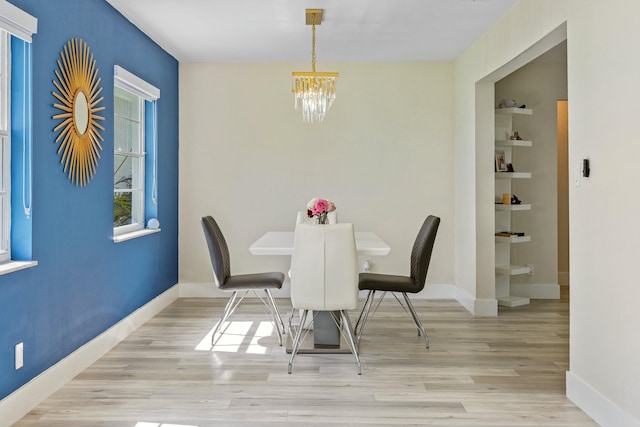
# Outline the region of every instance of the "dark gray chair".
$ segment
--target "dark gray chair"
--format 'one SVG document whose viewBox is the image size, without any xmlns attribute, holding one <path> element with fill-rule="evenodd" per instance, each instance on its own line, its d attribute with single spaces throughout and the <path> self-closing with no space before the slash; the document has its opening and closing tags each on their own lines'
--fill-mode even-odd
<svg viewBox="0 0 640 427">
<path fill-rule="evenodd" d="M 230 257 L 227 243 L 216 221 L 210 216 L 205 216 L 201 221 L 208 247 L 213 269 L 215 283 L 218 289 L 228 292 L 232 292 L 219 321 L 215 327 L 212 336 L 212 345 L 214 345 L 216 334 L 224 323 L 240 304 L 249 291 L 253 292 L 268 309 L 273 323 L 278 334 L 279 344 L 282 345 L 282 335 L 285 331 L 283 323 L 275 301 L 272 296 L 271 289 L 281 289 L 286 276 L 280 272 L 271 272 L 236 275 L 230 275 Z M 266 299 L 260 296 L 257 291 L 265 291 Z M 239 291 L 243 295 L 237 300 Z"/>
<path fill-rule="evenodd" d="M 405 276 L 370 273 L 359 273 L 359 289 L 369 291 L 365 302 L 355 327 L 358 342 L 359 342 L 369 317 L 376 311 L 387 292 L 391 292 L 402 307 L 409 311 L 418 329 L 418 335 L 424 335 L 426 345 L 429 349 L 429 339 L 415 310 L 407 294 L 420 292 L 424 288 L 429 265 L 437 231 L 440 223 L 440 218 L 430 215 L 425 220 L 418 233 L 412 249 L 410 263 L 410 276 Z M 374 303 L 375 295 L 378 291 L 382 292 L 371 313 L 372 307 Z M 401 293 L 406 303 L 407 309 L 397 295 Z"/>
</svg>

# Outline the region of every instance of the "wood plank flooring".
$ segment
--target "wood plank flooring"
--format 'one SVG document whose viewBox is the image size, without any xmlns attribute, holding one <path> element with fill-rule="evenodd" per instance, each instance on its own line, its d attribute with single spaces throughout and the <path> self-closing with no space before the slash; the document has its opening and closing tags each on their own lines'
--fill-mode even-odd
<svg viewBox="0 0 640 427">
<path fill-rule="evenodd" d="M 287 374 L 288 357 L 257 302 L 246 301 L 234 315 L 226 334 L 213 349 L 209 345 L 211 329 L 226 301 L 218 299 L 180 299 L 142 327 L 115 348 L 24 417 L 14 427 L 161 427 L 260 426 L 395 426 L 520 427 L 592 427 L 597 425 L 565 397 L 565 373 L 568 368 L 568 296 L 565 291 L 560 301 L 535 300 L 528 306 L 501 309 L 498 318 L 475 318 L 455 302 L 413 300 L 430 338 L 430 349 L 426 350 L 411 319 L 391 297 L 387 298 L 368 325 L 361 343 L 362 376 L 357 376 L 354 358 L 349 354 L 297 355 L 291 376 Z M 283 315 L 290 307 L 288 300 L 278 299 Z M 355 311 L 351 316 L 354 323 L 358 316 Z"/>
</svg>

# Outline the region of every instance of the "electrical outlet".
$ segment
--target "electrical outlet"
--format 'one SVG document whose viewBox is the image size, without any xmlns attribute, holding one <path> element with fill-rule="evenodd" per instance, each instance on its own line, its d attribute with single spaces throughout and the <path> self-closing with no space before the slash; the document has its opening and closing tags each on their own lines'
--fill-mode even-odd
<svg viewBox="0 0 640 427">
<path fill-rule="evenodd" d="M 529 268 L 529 272 L 526 274 L 529 276 L 533 276 L 534 274 L 534 265 L 532 264 L 527 264 L 525 265 Z"/>
<path fill-rule="evenodd" d="M 367 260 L 363 262 L 362 268 L 362 272 L 369 273 L 371 270 L 371 265 L 370 261 Z"/>
<path fill-rule="evenodd" d="M 15 369 L 17 370 L 23 367 L 24 362 L 23 358 L 24 354 L 23 342 L 21 342 L 15 345 Z"/>
</svg>

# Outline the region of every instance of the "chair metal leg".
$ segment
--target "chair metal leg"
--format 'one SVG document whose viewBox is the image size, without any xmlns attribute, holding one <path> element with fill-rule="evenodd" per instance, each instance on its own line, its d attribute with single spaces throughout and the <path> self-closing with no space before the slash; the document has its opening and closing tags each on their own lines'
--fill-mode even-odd
<svg viewBox="0 0 640 427">
<path fill-rule="evenodd" d="M 359 332 L 356 333 L 356 337 L 358 345 L 363 334 L 365 326 L 368 323 L 369 317 L 373 315 L 377 310 L 386 294 L 386 291 L 383 292 L 374 306 L 375 294 L 376 291 L 370 291 L 371 299 L 367 298 L 368 302 L 368 306 L 367 306 L 363 307 L 363 313 L 365 308 L 366 307 L 366 311 L 362 320 L 362 324 L 360 328 Z M 358 328 L 358 326 L 355 327 Z"/>
<path fill-rule="evenodd" d="M 274 300 L 269 289 L 264 289 L 267 296 L 267 305 L 271 314 L 273 323 L 277 333 L 279 341 L 279 345 L 282 346 L 282 336 L 283 332 L 281 332 L 279 323 L 281 324 L 284 332 L 284 325 L 281 318 L 278 310 Z"/>
<path fill-rule="evenodd" d="M 367 306 L 369 305 L 371 298 L 374 293 L 375 292 L 370 290 L 367 294 L 367 296 L 365 302 L 357 320 L 356 323 L 354 331 L 355 335 L 358 336 L 358 329 L 361 321 L 365 312 L 368 313 Z"/>
<path fill-rule="evenodd" d="M 348 339 L 348 344 L 355 358 L 357 365 L 357 371 L 358 375 L 361 375 L 361 363 L 359 358 L 357 342 L 356 344 L 353 330 L 350 319 L 346 310 L 340 310 L 343 326 L 346 327 L 347 331 L 346 335 Z"/>
<path fill-rule="evenodd" d="M 415 323 L 418 328 L 418 335 L 422 334 L 425 338 L 426 348 L 429 348 L 429 339 L 427 334 L 424 329 L 420 320 L 406 292 L 402 292 L 404 298 Z"/>
<path fill-rule="evenodd" d="M 271 291 L 267 289 L 266 291 L 268 298 L 271 303 L 273 307 L 278 320 L 279 320 L 280 324 L 282 328 L 282 334 L 286 334 L 286 330 L 281 316 L 274 298 L 273 297 Z"/>
<path fill-rule="evenodd" d="M 296 310 L 295 308 L 292 308 L 290 312 L 289 318 L 288 321 L 288 327 L 289 333 L 292 337 L 294 334 L 293 335 L 292 323 L 294 314 Z"/>
<path fill-rule="evenodd" d="M 301 317 L 300 325 L 295 336 L 292 346 L 291 354 L 288 367 L 288 374 L 292 374 L 292 367 L 293 361 L 299 349 L 301 342 L 301 336 L 304 329 L 303 326 L 305 324 L 308 312 L 308 310 L 304 310 Z"/>
<path fill-rule="evenodd" d="M 224 322 L 225 322 L 235 308 L 234 303 L 238 294 L 235 290 L 230 297 L 224 309 L 220 319 L 213 331 L 211 340 L 211 344 L 213 347 L 215 340 L 215 336 Z"/>
</svg>

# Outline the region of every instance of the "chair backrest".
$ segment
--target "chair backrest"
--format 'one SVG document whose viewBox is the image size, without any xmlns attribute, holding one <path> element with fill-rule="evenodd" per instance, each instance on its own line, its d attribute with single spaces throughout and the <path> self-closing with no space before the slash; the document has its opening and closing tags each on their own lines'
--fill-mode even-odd
<svg viewBox="0 0 640 427">
<path fill-rule="evenodd" d="M 439 217 L 428 215 L 419 231 L 413 246 L 411 254 L 411 259 L 410 274 L 417 288 L 416 293 L 424 288 L 428 269 L 433 248 L 440 221 Z"/>
<path fill-rule="evenodd" d="M 298 309 L 325 310 L 331 311 L 356 308 L 358 304 L 358 263 L 353 225 L 349 223 L 318 225 L 314 225 L 301 223 L 296 226 L 293 252 L 291 264 L 291 298 L 293 307 Z"/>
<path fill-rule="evenodd" d="M 210 216 L 204 216 L 201 221 L 208 247 L 216 286 L 219 287 L 225 283 L 230 274 L 230 258 L 228 246 L 224 237 L 216 221 Z"/>
</svg>

